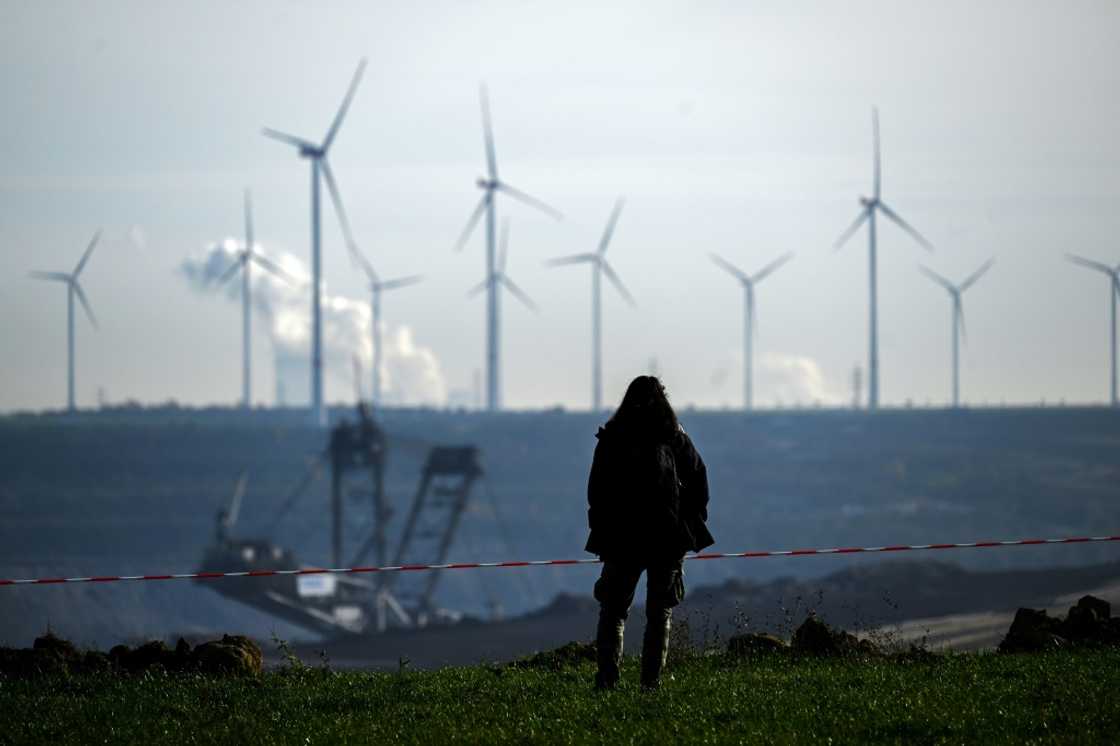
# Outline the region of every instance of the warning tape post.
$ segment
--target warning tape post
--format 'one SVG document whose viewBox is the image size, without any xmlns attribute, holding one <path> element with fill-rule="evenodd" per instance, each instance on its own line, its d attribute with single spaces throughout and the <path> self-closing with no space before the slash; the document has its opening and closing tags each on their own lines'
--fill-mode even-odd
<svg viewBox="0 0 1120 746">
<path fill-rule="evenodd" d="M 506 568 L 600 564 L 601 560 L 594 558 L 531 560 L 435 564 L 419 564 L 341 568 L 268 569 L 230 572 L 206 571 L 189 573 L 36 578 L 26 579 L 0 579 L 0 586 L 16 586 L 123 582 L 127 581 L 200 580 L 329 574 L 359 574 L 397 572 Z M 939 550 L 1092 543 L 1097 542 L 1120 542 L 1120 535 L 1006 540 L 908 545 L 897 545 L 734 552 L 724 553 L 705 553 L 686 555 L 685 560 L 746 559 L 823 555 Z"/>
</svg>

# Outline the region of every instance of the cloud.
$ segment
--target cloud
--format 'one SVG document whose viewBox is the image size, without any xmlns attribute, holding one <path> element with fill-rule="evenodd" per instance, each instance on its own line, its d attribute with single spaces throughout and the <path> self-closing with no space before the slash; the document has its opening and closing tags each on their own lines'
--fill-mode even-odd
<svg viewBox="0 0 1120 746">
<path fill-rule="evenodd" d="M 255 264 L 250 275 L 253 304 L 263 322 L 274 345 L 277 376 L 283 377 L 282 388 L 291 394 L 308 391 L 306 373 L 301 381 L 293 371 L 309 371 L 310 326 L 309 273 L 301 260 L 285 251 L 274 256 L 268 255 L 291 279 L 280 278 Z M 325 388 L 338 394 L 327 396 L 328 400 L 351 399 L 354 388 L 352 359 L 357 354 L 367 372 L 372 364 L 371 312 L 367 302 L 330 294 L 324 290 L 322 298 Z M 383 398 L 386 403 L 443 405 L 446 401 L 447 389 L 439 360 L 433 351 L 416 343 L 412 329 L 402 324 L 388 324 L 382 321 L 383 357 L 382 376 Z M 224 239 L 182 262 L 177 270 L 193 290 L 202 293 L 220 292 L 229 300 L 240 300 L 241 281 L 233 278 L 219 287 L 218 280 L 236 261 L 243 244 L 234 239 Z"/>
<path fill-rule="evenodd" d="M 788 404 L 793 403 L 820 403 L 826 405 L 834 405 L 843 402 L 843 397 L 831 388 L 816 360 L 808 356 L 769 352 L 762 356 L 758 391 L 764 394 L 766 398 Z"/>
</svg>

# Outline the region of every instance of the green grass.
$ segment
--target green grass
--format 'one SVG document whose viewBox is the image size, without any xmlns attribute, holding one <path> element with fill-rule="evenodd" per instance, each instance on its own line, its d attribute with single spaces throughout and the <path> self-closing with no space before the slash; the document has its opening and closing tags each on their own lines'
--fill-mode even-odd
<svg viewBox="0 0 1120 746">
<path fill-rule="evenodd" d="M 335 672 L 311 668 L 272 671 L 258 679 L 217 679 L 186 675 L 149 674 L 135 678 L 92 676 L 0 683 L 0 743 L 340 743 L 344 742 L 487 743 L 538 741 L 568 743 L 899 742 L 1113 742 L 1120 730 L 1120 651 L 1018 655 L 951 655 L 931 661 L 792 659 L 779 656 L 737 662 L 722 656 L 691 659 L 677 664 L 661 692 L 644 694 L 636 686 L 636 662 L 627 660 L 622 690 L 608 693 L 593 692 L 591 665 L 554 670 L 479 667 L 396 673 Z"/>
</svg>

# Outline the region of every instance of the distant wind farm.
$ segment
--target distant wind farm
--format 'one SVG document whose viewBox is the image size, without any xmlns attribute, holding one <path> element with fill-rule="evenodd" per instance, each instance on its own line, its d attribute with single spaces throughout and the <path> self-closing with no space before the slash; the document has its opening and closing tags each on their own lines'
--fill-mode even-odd
<svg viewBox="0 0 1120 746">
<path fill-rule="evenodd" d="M 384 352 L 382 302 L 384 293 L 420 283 L 423 274 L 386 278 L 381 274 L 382 260 L 376 252 L 358 246 L 328 156 L 354 99 L 367 66 L 364 57 L 358 65 L 322 141 L 313 141 L 270 128 L 262 129 L 265 136 L 292 146 L 311 164 L 310 282 L 304 285 L 262 251 L 254 239 L 253 204 L 248 188 L 244 195 L 244 241 L 213 284 L 223 286 L 240 273 L 241 327 L 241 407 L 252 407 L 253 269 L 254 264 L 300 293 L 309 290 L 309 375 L 311 423 L 325 425 L 323 326 L 324 286 L 320 208 L 320 183 L 326 184 L 352 265 L 361 273 L 368 295 L 368 336 L 350 341 L 354 348 L 346 354 L 353 362 L 357 397 L 362 398 L 361 346 L 370 345 L 369 399 L 374 407 L 384 407 Z M 485 384 L 483 407 L 491 412 L 504 409 L 501 295 L 506 291 L 534 313 L 540 311 L 535 301 L 509 276 L 510 224 L 508 217 L 498 221 L 499 193 L 559 222 L 564 216 L 555 207 L 512 185 L 500 176 L 487 86 L 480 85 L 479 98 L 486 172 L 475 181 L 482 194 L 453 245 L 457 252 L 464 248 L 484 219 L 484 276 L 467 295 L 485 295 L 483 368 Z M 838 251 L 866 225 L 868 240 L 868 312 L 866 408 L 874 412 L 881 405 L 879 262 L 879 217 L 885 218 L 926 251 L 933 252 L 933 244 L 884 200 L 878 107 L 872 109 L 872 178 L 870 196 L 860 196 L 858 216 L 832 245 Z M 550 268 L 586 264 L 590 269 L 590 407 L 595 413 L 604 409 L 604 336 L 602 284 L 604 278 L 630 307 L 636 307 L 634 296 L 606 256 L 626 201 L 618 197 L 593 251 L 560 256 L 544 262 Z M 736 280 L 742 291 L 742 410 L 756 409 L 757 294 L 759 283 L 794 259 L 794 251 L 786 251 L 752 274 L 728 259 L 728 246 L 699 246 L 694 251 L 707 253 L 714 264 Z M 995 259 L 989 259 L 959 284 L 923 264 L 918 270 L 948 293 L 951 303 L 949 407 L 961 408 L 961 345 L 967 341 L 962 295 L 989 271 Z M 76 299 L 93 325 L 97 324 L 79 277 L 100 237 L 97 233 L 71 273 L 32 271 L 33 279 L 62 282 L 67 286 L 67 410 L 75 411 L 74 303 Z M 1070 262 L 1108 276 L 1111 314 L 1109 379 L 1110 405 L 1120 406 L 1117 376 L 1117 304 L 1120 299 L 1120 268 L 1070 253 Z M 528 224 L 519 230 L 518 243 L 530 244 L 539 227 Z M 778 327 L 767 333 L 774 339 L 789 334 Z M 636 263 L 657 261 L 639 251 Z M 533 355 L 533 350 L 517 349 L 515 355 Z M 631 270 L 640 283 L 645 273 Z M 864 384 L 857 368 L 857 388 Z"/>
</svg>

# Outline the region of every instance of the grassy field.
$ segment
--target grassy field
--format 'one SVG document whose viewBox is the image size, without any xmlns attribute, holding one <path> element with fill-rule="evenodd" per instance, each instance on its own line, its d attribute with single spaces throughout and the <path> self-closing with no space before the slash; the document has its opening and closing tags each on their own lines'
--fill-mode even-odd
<svg viewBox="0 0 1120 746">
<path fill-rule="evenodd" d="M 622 690 L 606 693 L 593 691 L 591 664 L 556 669 L 484 667 L 389 673 L 334 672 L 323 668 L 286 668 L 248 679 L 217 679 L 186 675 L 149 674 L 133 678 L 92 676 L 0 683 L 0 743 L 445 743 L 556 742 L 560 743 L 913 742 L 1113 742 L 1120 731 L 1120 650 L 1022 655 L 961 655 L 863 661 L 769 657 L 738 661 L 722 655 L 679 661 L 662 690 L 651 694 L 638 691 L 636 661 L 627 661 Z"/>
</svg>

